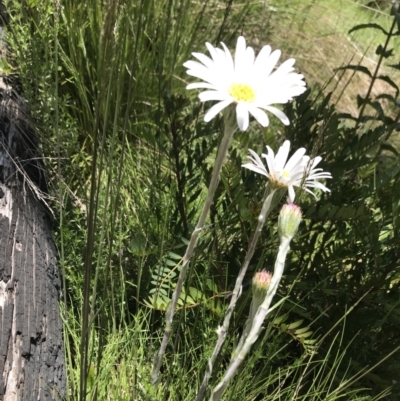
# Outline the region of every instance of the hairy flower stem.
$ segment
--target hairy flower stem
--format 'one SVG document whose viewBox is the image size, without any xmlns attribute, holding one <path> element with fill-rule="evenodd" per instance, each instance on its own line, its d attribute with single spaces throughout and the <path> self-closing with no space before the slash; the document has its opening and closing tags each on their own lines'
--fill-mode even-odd
<svg viewBox="0 0 400 401">
<path fill-rule="evenodd" d="M 200 388 L 195 401 L 200 401 L 204 398 L 204 394 L 207 388 L 209 380 L 211 376 L 214 364 L 226 337 L 227 332 L 230 324 L 230 320 L 236 305 L 238 299 L 240 295 L 240 289 L 248 267 L 254 254 L 255 248 L 266 220 L 273 207 L 279 202 L 283 195 L 282 191 L 273 189 L 268 186 L 267 189 L 267 195 L 263 204 L 262 209 L 258 218 L 258 224 L 250 244 L 244 261 L 238 276 L 236 282 L 231 298 L 230 303 L 225 316 L 223 324 L 218 330 L 218 339 L 212 354 L 208 361 L 208 365 Z"/>
<path fill-rule="evenodd" d="M 246 321 L 242 335 L 239 342 L 233 355 L 236 356 L 236 353 L 240 351 L 252 327 L 253 321 L 261 304 L 262 304 L 265 298 L 268 289 L 261 291 L 255 286 L 253 277 L 253 295 L 251 303 L 248 317 Z M 268 273 L 268 278 L 271 279 L 271 277 Z"/>
<path fill-rule="evenodd" d="M 252 326 L 245 339 L 241 339 L 239 343 L 240 348 L 236 350 L 224 377 L 214 389 L 210 397 L 210 401 L 219 401 L 230 380 L 231 380 L 249 352 L 252 346 L 257 339 L 261 331 L 261 327 L 265 318 L 269 312 L 270 305 L 277 290 L 283 274 L 286 257 L 290 247 L 291 237 L 282 237 L 274 269 L 274 273 L 268 291 L 264 300 L 260 306 L 253 320 Z"/>
<path fill-rule="evenodd" d="M 196 227 L 192 233 L 184 256 L 182 261 L 182 265 L 178 280 L 166 313 L 166 322 L 164 334 L 160 348 L 153 363 L 152 382 L 154 385 L 158 380 L 159 372 L 169 339 L 172 333 L 172 323 L 176 307 L 187 273 L 190 261 L 196 245 L 198 237 L 204 226 L 207 217 L 219 182 L 221 169 L 233 136 L 237 129 L 237 124 L 231 109 L 227 109 L 224 115 L 224 124 L 225 122 L 224 134 L 218 150 L 206 199 Z"/>
</svg>

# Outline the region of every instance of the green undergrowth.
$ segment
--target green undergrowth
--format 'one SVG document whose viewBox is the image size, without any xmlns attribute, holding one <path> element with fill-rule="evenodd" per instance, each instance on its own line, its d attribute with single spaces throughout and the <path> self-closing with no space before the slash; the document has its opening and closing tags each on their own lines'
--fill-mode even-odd
<svg viewBox="0 0 400 401">
<path fill-rule="evenodd" d="M 304 74 L 309 84 L 324 89 L 325 94 L 335 89 L 333 99 L 339 109 L 357 115 L 357 107 L 353 99 L 368 86 L 368 78 L 362 75 L 354 76 L 350 73 L 343 75 L 337 68 L 347 64 L 360 65 L 374 70 L 379 59 L 376 48 L 384 43 L 386 37 L 382 30 L 388 31 L 392 22 L 390 1 L 344 0 L 309 0 L 301 1 L 293 0 L 289 2 L 278 0 L 273 0 L 257 8 L 252 16 L 253 23 L 248 25 L 246 34 L 251 35 L 256 43 L 262 44 L 266 42 L 272 43 L 283 50 L 286 56 L 295 57 L 297 66 Z M 396 83 L 400 81 L 400 72 L 389 66 L 396 63 L 392 59 L 384 61 L 381 70 L 381 74 L 389 74 Z M 374 95 L 385 93 L 391 89 L 382 82 L 376 81 L 373 90 Z M 390 46 L 397 55 L 400 49 L 400 37 L 393 37 Z M 376 28 L 352 31 L 353 26 L 367 24 Z M 332 77 L 330 84 L 325 88 L 326 82 Z"/>
<path fill-rule="evenodd" d="M 368 90 L 379 58 L 362 72 L 349 68 L 332 78 L 333 69 L 348 61 L 340 55 L 349 28 L 374 18 L 389 32 L 393 19 L 385 9 L 383 18 L 355 3 L 340 1 L 255 3 L 244 1 L 87 1 L 64 0 L 60 2 L 9 1 L 10 25 L 8 34 L 12 55 L 12 71 L 20 76 L 42 144 L 51 190 L 55 233 L 63 282 L 62 305 L 68 378 L 68 400 L 194 400 L 236 278 L 259 213 L 265 181 L 241 168 L 248 146 L 259 153 L 267 144 L 275 149 L 287 138 L 295 147 L 307 147 L 307 154 L 323 156 L 322 168 L 332 173 L 329 196 L 318 193 L 319 203 L 307 195 L 296 198 L 304 213 L 304 222 L 294 243 L 277 299 L 289 297 L 266 323 L 263 333 L 224 397 L 228 400 L 399 400 L 399 282 L 399 156 L 394 139 L 398 133 L 399 109 L 394 105 L 398 94 L 396 79 L 382 80 L 387 86 L 384 94 Z M 193 51 L 205 52 L 205 41 L 215 44 L 222 40 L 232 48 L 240 32 L 247 34 L 249 45 L 259 48 L 270 41 L 298 60 L 297 64 L 312 88 L 284 109 L 292 123 L 286 128 L 274 120 L 262 131 L 254 122 L 249 131 L 235 134 L 206 230 L 201 235 L 174 322 L 176 330 L 168 349 L 159 386 L 150 384 L 151 365 L 163 333 L 165 312 L 179 272 L 181 259 L 205 197 L 222 125 L 218 117 L 206 125 L 203 120 L 204 111 L 195 94 L 184 91 L 188 80 L 182 65 Z M 245 289 L 222 353 L 217 362 L 211 384 L 218 383 L 246 321 L 251 291 Z M 248 273 L 248 280 L 258 270 L 273 265 L 277 249 L 275 213 L 265 228 Z M 325 70 L 316 62 L 319 42 L 330 33 L 324 16 L 335 22 L 335 40 L 329 42 L 335 58 Z M 371 28 L 357 31 L 362 45 L 383 46 L 384 40 Z M 396 56 L 398 37 L 392 36 L 389 43 Z M 314 7 L 329 11 L 317 18 Z M 349 81 L 363 82 L 355 92 Z M 388 54 L 383 66 L 396 62 Z M 384 69 L 384 75 L 396 74 L 396 69 Z M 369 79 L 356 81 L 361 73 Z"/>
</svg>

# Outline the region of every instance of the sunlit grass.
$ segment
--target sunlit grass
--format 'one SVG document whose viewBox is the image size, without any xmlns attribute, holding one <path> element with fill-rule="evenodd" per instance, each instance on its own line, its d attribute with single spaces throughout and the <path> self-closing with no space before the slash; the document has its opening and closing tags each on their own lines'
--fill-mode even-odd
<svg viewBox="0 0 400 401">
<path fill-rule="evenodd" d="M 394 17 L 390 13 L 390 4 L 381 10 L 353 0 L 338 0 L 334 1 L 322 0 L 290 1 L 290 3 L 278 0 L 274 0 L 264 6 L 258 5 L 259 14 L 254 14 L 253 25 L 249 26 L 248 30 L 260 44 L 269 41 L 289 55 L 296 58 L 296 66 L 307 78 L 311 85 L 323 86 L 329 78 L 335 75 L 336 68 L 350 63 L 355 65 L 359 63 L 373 71 L 379 58 L 375 53 L 377 47 L 385 42 L 386 37 L 379 29 L 363 29 L 350 34 L 349 32 L 354 26 L 362 24 L 377 24 L 388 30 Z M 368 87 L 369 79 L 361 74 L 345 74 L 345 79 L 340 79 L 340 72 L 326 90 L 331 90 L 339 84 L 338 94 L 346 86 L 346 90 L 339 103 L 339 109 L 356 115 L 355 99 L 358 93 L 362 93 L 362 87 Z M 388 66 L 393 61 L 387 61 L 381 70 L 381 74 L 388 74 L 393 77 L 395 81 L 400 82 L 400 72 Z M 373 91 L 375 95 L 394 90 L 383 82 L 377 81 Z M 400 49 L 400 38 L 393 38 L 392 45 L 397 53 Z M 351 76 L 351 83 L 347 82 Z"/>
</svg>

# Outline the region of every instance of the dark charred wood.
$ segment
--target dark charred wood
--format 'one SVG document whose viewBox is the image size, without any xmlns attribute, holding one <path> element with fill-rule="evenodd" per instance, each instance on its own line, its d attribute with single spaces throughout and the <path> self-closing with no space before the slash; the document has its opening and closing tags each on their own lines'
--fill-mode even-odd
<svg viewBox="0 0 400 401">
<path fill-rule="evenodd" d="M 55 246 L 52 239 L 50 222 L 44 199 L 47 192 L 47 188 L 38 137 L 30 121 L 26 104 L 21 94 L 19 82 L 15 76 L 0 76 L 0 401 L 60 400 L 64 398 L 66 390 L 62 328 L 59 307 L 60 280 L 58 270 Z"/>
</svg>

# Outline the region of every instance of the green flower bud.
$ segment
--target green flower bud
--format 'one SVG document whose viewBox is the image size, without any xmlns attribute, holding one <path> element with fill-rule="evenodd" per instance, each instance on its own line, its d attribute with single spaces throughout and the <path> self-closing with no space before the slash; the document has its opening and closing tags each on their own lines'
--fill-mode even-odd
<svg viewBox="0 0 400 401">
<path fill-rule="evenodd" d="M 283 237 L 287 238 L 292 239 L 296 233 L 298 229 L 300 223 L 302 219 L 301 209 L 296 205 L 292 203 L 290 204 L 285 204 L 281 209 L 278 221 L 278 229 L 281 240 Z"/>
<path fill-rule="evenodd" d="M 264 298 L 268 290 L 271 280 L 272 276 L 271 273 L 263 269 L 263 270 L 258 272 L 254 275 L 252 283 L 253 295 L 258 296 Z"/>
</svg>

